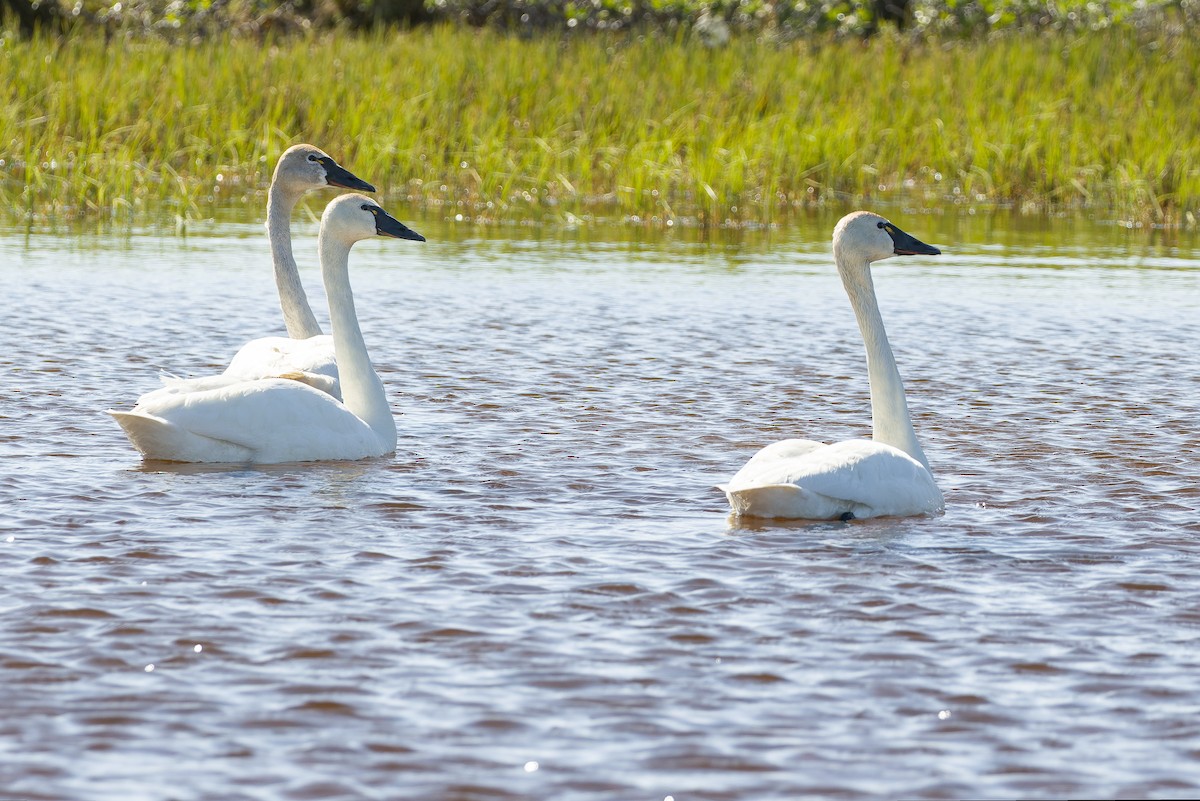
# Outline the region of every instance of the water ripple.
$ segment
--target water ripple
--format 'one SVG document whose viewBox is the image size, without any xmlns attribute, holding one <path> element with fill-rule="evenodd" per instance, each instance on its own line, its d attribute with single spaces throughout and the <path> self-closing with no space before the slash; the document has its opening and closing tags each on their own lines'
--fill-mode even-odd
<svg viewBox="0 0 1200 801">
<path fill-rule="evenodd" d="M 394 459 L 250 468 L 142 464 L 104 411 L 153 386 L 157 371 L 216 371 L 242 340 L 279 328 L 270 275 L 237 236 L 91 242 L 45 237 L 0 241 L 9 303 L 0 483 L 0 558 L 6 567 L 0 679 L 13 689 L 0 728 L 0 788 L 22 799 L 496 799 L 1195 796 L 1200 790 L 1198 662 L 1200 494 L 1195 399 L 1200 393 L 1200 266 L 1185 253 L 1124 257 L 1120 248 L 1065 244 L 1061 265 L 1045 246 L 981 248 L 875 271 L 878 289 L 919 432 L 947 499 L 946 513 L 929 518 L 822 523 L 733 522 L 716 489 L 759 446 L 787 436 L 852 437 L 869 433 L 869 399 L 859 336 L 820 237 L 737 253 L 685 243 L 430 243 L 420 251 L 368 245 L 355 252 L 354 278 L 364 330 L 392 401 L 402 439 Z"/>
</svg>

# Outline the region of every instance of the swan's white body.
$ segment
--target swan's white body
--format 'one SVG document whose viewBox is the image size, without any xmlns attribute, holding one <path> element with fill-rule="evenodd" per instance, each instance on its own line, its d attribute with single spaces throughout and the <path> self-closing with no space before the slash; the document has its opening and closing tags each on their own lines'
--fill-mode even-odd
<svg viewBox="0 0 1200 801">
<path fill-rule="evenodd" d="M 393 453 L 396 439 L 394 423 L 390 434 L 373 428 L 329 394 L 292 380 L 274 378 L 234 382 L 216 389 L 171 393 L 168 388 L 143 396 L 130 412 L 110 411 L 145 459 L 160 461 L 269 464 L 321 460 L 352 460 Z"/>
<path fill-rule="evenodd" d="M 207 390 L 251 379 L 281 376 L 298 377 L 305 382 L 340 399 L 341 395 L 332 337 L 323 334 L 307 299 L 293 253 L 290 232 L 290 219 L 295 207 L 306 192 L 327 187 L 335 187 L 374 191 L 374 187 L 348 172 L 322 151 L 312 145 L 300 144 L 285 150 L 277 163 L 268 195 L 267 226 L 276 282 L 288 337 L 272 336 L 248 341 L 235 355 L 222 375 L 196 378 L 163 377 L 164 388 L 174 394 Z"/>
<path fill-rule="evenodd" d="M 900 376 L 884 330 L 872 282 L 869 263 L 895 255 L 934 254 L 941 252 L 912 238 L 881 217 L 865 212 L 855 212 L 843 218 L 835 228 L 833 246 L 836 264 L 853 307 L 865 343 L 871 392 L 873 439 L 826 443 L 792 438 L 762 448 L 726 485 L 722 485 L 734 514 L 755 517 L 823 520 L 930 514 L 942 510 L 944 502 L 913 429 Z"/>
<path fill-rule="evenodd" d="M 299 461 L 360 459 L 394 453 L 397 433 L 381 380 L 373 370 L 357 319 L 348 276 L 348 254 L 354 242 L 376 234 L 422 240 L 363 195 L 345 195 L 330 202 L 323 215 L 319 239 L 321 267 L 329 302 L 337 360 L 341 366 L 343 402 L 301 381 L 276 377 L 229 381 L 199 388 L 168 386 L 143 396 L 131 412 L 111 412 L 146 459 L 191 462 L 232 462 L 264 464 Z"/>
<path fill-rule="evenodd" d="M 934 512 L 942 508 L 942 497 L 928 469 L 918 461 L 899 449 L 873 440 L 850 440 L 829 444 L 809 440 L 789 439 L 762 448 L 722 489 L 726 492 L 733 514 L 757 517 L 819 520 L 903 516 Z"/>
</svg>

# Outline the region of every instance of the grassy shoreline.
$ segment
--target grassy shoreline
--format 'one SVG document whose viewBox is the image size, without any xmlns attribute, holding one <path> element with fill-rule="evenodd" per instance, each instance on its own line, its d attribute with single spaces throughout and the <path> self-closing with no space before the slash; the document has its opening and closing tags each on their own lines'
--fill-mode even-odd
<svg viewBox="0 0 1200 801">
<path fill-rule="evenodd" d="M 1190 37 L 1115 29 L 1083 36 L 1021 35 L 940 43 L 881 36 L 868 42 L 830 38 L 781 44 L 736 36 L 727 46 L 710 50 L 682 36 L 628 35 L 525 39 L 493 31 L 443 26 L 399 33 L 316 35 L 265 43 L 238 38 L 173 45 L 154 40 L 108 44 L 98 35 L 6 42 L 0 49 L 0 218 L 12 223 L 85 218 L 145 221 L 147 216 L 202 218 L 224 203 L 260 203 L 274 160 L 291 143 L 310 140 L 395 199 L 483 221 L 601 216 L 673 224 L 780 223 L 806 207 L 907 197 L 933 204 L 1007 205 L 1034 211 L 1081 208 L 1162 225 L 1194 225 L 1200 207 L 1200 109 L 1192 97 L 1200 75 L 1200 45 Z"/>
</svg>

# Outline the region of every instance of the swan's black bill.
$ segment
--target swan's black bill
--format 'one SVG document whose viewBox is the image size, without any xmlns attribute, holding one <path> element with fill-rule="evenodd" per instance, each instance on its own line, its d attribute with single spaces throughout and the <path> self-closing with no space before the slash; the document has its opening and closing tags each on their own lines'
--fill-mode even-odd
<svg viewBox="0 0 1200 801">
<path fill-rule="evenodd" d="M 330 156 L 317 159 L 326 170 L 326 181 L 331 186 L 360 191 L 373 192 L 377 191 L 374 186 L 360 179 L 338 164 Z"/>
<path fill-rule="evenodd" d="M 425 237 L 415 232 L 383 210 L 379 209 L 375 214 L 376 224 L 376 231 L 378 235 L 416 241 L 426 241 Z"/>
<path fill-rule="evenodd" d="M 937 248 L 920 241 L 899 229 L 890 222 L 883 226 L 894 242 L 894 255 L 940 255 L 941 251 Z"/>
</svg>

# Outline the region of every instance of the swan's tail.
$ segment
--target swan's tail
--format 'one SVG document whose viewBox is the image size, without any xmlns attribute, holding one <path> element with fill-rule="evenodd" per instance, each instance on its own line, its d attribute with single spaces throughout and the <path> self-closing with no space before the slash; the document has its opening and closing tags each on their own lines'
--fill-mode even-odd
<svg viewBox="0 0 1200 801">
<path fill-rule="evenodd" d="M 789 517 L 794 509 L 803 502 L 806 492 L 794 484 L 775 484 L 730 490 L 726 484 L 721 486 L 729 501 L 732 513 L 737 516 L 748 516 L 768 518 Z"/>
<path fill-rule="evenodd" d="M 146 460 L 190 462 L 240 462 L 249 461 L 253 455 L 250 450 L 237 444 L 201 436 L 161 418 L 135 411 L 124 412 L 108 409 L 109 414 L 119 423 L 134 446 Z"/>
<path fill-rule="evenodd" d="M 820 520 L 852 519 L 860 515 L 860 508 L 858 504 L 829 497 L 790 483 L 763 485 L 730 490 L 727 485 L 720 485 L 729 500 L 732 515 L 745 517 Z"/>
</svg>

